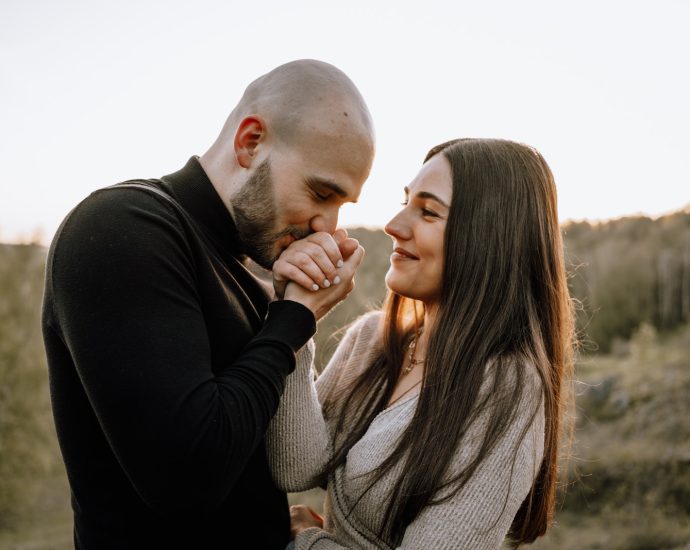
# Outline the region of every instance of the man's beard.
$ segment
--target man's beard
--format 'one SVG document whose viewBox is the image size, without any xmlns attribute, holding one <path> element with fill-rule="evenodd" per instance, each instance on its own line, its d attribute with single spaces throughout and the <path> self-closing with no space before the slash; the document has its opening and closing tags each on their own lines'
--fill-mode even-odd
<svg viewBox="0 0 690 550">
<path fill-rule="evenodd" d="M 261 266 L 270 270 L 282 251 L 274 252 L 274 243 L 285 236 L 291 235 L 297 240 L 305 237 L 311 232 L 294 226 L 289 226 L 280 231 L 275 232 L 277 220 L 274 196 L 274 182 L 271 175 L 270 161 L 266 158 L 233 199 L 232 203 L 235 222 L 244 253 Z"/>
</svg>

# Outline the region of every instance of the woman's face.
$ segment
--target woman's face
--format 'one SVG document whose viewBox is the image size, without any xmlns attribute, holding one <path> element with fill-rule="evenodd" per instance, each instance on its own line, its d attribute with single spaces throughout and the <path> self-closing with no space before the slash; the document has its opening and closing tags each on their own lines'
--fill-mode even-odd
<svg viewBox="0 0 690 550">
<path fill-rule="evenodd" d="M 418 175 L 405 189 L 405 197 L 404 208 L 385 226 L 385 231 L 393 240 L 394 251 L 390 260 L 391 265 L 386 277 L 386 284 L 393 291 L 403 296 L 422 301 L 428 306 L 434 306 L 440 298 L 443 268 L 444 235 L 452 194 L 452 177 L 450 164 L 442 153 L 438 153 L 424 164 Z"/>
</svg>

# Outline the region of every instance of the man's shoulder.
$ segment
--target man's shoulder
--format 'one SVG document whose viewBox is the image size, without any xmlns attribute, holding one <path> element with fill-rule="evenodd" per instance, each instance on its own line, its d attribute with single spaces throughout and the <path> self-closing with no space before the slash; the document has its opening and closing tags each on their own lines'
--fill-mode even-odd
<svg viewBox="0 0 690 550">
<path fill-rule="evenodd" d="M 172 205 L 154 190 L 148 190 L 143 187 L 158 189 L 157 180 L 131 180 L 121 183 L 101 188 L 92 192 L 74 207 L 65 218 L 57 233 L 56 238 L 60 237 L 63 233 L 90 231 L 115 231 L 163 219 L 171 220 L 176 217 Z"/>
<path fill-rule="evenodd" d="M 130 254 L 137 255 L 154 246 L 165 247 L 169 245 L 179 247 L 182 241 L 186 241 L 188 233 L 184 227 L 183 217 L 176 210 L 169 201 L 152 191 L 126 185 L 135 181 L 143 182 L 147 185 L 155 185 L 157 180 L 131 180 L 113 186 L 103 187 L 92 192 L 72 209 L 63 220 L 52 241 L 49 257 L 50 262 L 58 249 L 76 258 L 87 256 L 90 261 L 109 253 Z"/>
<path fill-rule="evenodd" d="M 163 207 L 163 209 L 168 209 L 168 205 L 162 196 L 164 192 L 161 180 L 148 179 L 150 180 L 129 180 L 97 189 L 93 191 L 76 206 L 75 210 L 114 210 L 120 212 L 125 212 L 137 206 L 145 206 L 151 208 Z"/>
</svg>

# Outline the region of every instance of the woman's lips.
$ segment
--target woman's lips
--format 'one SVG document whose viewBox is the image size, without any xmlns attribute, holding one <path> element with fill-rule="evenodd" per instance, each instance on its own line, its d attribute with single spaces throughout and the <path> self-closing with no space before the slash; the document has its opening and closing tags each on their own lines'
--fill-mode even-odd
<svg viewBox="0 0 690 550">
<path fill-rule="evenodd" d="M 391 256 L 391 260 L 419 260 L 419 258 L 413 254 L 402 248 L 396 247 L 392 255 Z"/>
</svg>

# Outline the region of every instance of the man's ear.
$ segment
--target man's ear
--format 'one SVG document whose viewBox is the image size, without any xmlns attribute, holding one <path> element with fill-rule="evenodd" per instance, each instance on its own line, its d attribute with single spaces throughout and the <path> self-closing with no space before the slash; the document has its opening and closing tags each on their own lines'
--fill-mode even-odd
<svg viewBox="0 0 690 550">
<path fill-rule="evenodd" d="M 241 121 L 236 132 L 234 140 L 234 149 L 239 164 L 244 168 L 249 168 L 254 160 L 256 149 L 260 142 L 264 141 L 266 134 L 266 125 L 264 120 L 257 116 L 248 116 Z"/>
</svg>

